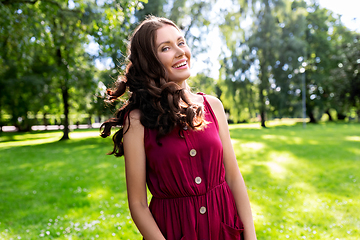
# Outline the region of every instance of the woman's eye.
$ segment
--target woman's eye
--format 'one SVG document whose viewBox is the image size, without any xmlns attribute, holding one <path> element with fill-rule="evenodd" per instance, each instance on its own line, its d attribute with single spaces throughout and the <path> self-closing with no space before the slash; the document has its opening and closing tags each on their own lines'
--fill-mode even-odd
<svg viewBox="0 0 360 240">
<path fill-rule="evenodd" d="M 169 47 L 163 47 L 162 50 L 162 52 L 169 50 Z"/>
<path fill-rule="evenodd" d="M 185 41 L 184 43 L 183 41 L 179 43 L 179 46 L 181 46 L 185 45 Z"/>
</svg>

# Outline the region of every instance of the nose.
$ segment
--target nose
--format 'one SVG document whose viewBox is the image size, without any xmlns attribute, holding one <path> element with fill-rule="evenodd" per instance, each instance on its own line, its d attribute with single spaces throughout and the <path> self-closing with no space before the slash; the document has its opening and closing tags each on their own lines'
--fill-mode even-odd
<svg viewBox="0 0 360 240">
<path fill-rule="evenodd" d="M 182 57 L 185 53 L 185 52 L 182 48 L 178 47 L 177 46 L 176 57 L 177 58 Z"/>
</svg>

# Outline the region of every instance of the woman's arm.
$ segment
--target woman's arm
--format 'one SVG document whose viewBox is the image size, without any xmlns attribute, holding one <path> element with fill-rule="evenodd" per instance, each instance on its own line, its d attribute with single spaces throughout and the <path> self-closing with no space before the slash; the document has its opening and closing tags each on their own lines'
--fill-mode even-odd
<svg viewBox="0 0 360 240">
<path fill-rule="evenodd" d="M 238 164 L 236 158 L 232 145 L 226 117 L 223 106 L 219 99 L 211 96 L 207 96 L 207 99 L 211 106 L 216 116 L 218 122 L 219 128 L 219 133 L 220 137 L 223 147 L 223 151 L 225 171 L 225 175 L 226 181 L 230 188 L 234 197 L 236 204 L 239 216 L 244 226 L 244 234 L 245 240 L 252 240 L 256 239 L 256 234 L 249 200 L 244 180 L 239 170 Z"/>
<path fill-rule="evenodd" d="M 146 160 L 144 142 L 144 128 L 140 122 L 140 112 L 137 110 L 132 110 L 129 115 L 130 120 L 126 119 L 124 126 L 124 129 L 130 128 L 123 136 L 126 178 L 128 198 L 129 207 L 133 220 L 140 232 L 146 240 L 165 240 L 165 239 L 158 227 L 149 209 L 147 201 L 146 176 Z"/>
</svg>

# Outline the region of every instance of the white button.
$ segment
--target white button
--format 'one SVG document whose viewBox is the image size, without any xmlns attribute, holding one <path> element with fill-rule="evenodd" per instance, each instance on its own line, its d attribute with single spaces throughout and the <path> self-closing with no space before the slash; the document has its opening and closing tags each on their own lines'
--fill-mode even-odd
<svg viewBox="0 0 360 240">
<path fill-rule="evenodd" d="M 195 183 L 200 184 L 202 181 L 203 180 L 199 177 L 196 177 L 195 179 Z"/>
<path fill-rule="evenodd" d="M 185 131 L 189 128 L 186 126 L 182 128 L 184 129 L 182 130 L 186 130 Z"/>
<path fill-rule="evenodd" d="M 191 149 L 190 152 L 190 156 L 194 157 L 195 155 L 196 157 L 197 151 L 195 149 Z"/>
<path fill-rule="evenodd" d="M 207 213 L 206 212 L 206 207 L 202 206 L 200 209 L 200 213 L 203 214 Z"/>
</svg>

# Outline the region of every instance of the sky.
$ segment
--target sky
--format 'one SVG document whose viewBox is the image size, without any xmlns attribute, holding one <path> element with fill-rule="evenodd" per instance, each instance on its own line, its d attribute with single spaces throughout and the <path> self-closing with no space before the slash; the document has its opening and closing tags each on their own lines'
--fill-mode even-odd
<svg viewBox="0 0 360 240">
<path fill-rule="evenodd" d="M 321 6 L 330 10 L 335 13 L 342 15 L 341 19 L 345 26 L 346 26 L 350 29 L 355 31 L 360 32 L 360 0 L 318 0 L 320 5 Z"/>
</svg>

